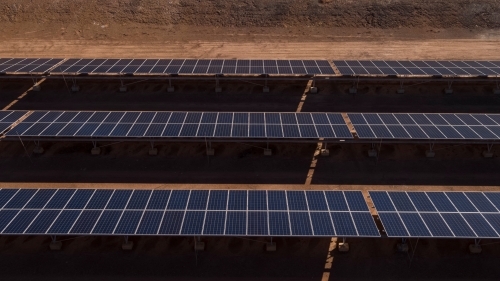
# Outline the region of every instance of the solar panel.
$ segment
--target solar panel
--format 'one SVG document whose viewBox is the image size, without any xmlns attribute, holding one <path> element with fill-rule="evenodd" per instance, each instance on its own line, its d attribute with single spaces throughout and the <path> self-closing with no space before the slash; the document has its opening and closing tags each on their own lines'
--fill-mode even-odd
<svg viewBox="0 0 500 281">
<path fill-rule="evenodd" d="M 9 137 L 82 137 L 103 138 L 110 137 L 133 138 L 150 138 L 173 137 L 196 138 L 278 138 L 315 139 L 319 138 L 334 139 L 344 139 L 353 138 L 340 113 L 259 113 L 239 112 L 235 113 L 221 112 L 57 112 L 35 111 L 13 129 L 5 135 Z"/>
<path fill-rule="evenodd" d="M 331 75 L 335 74 L 332 67 L 327 60 L 234 60 L 212 59 L 151 59 L 141 60 L 137 59 L 133 60 L 127 59 L 97 59 L 93 60 L 83 59 L 68 59 L 60 65 L 51 70 L 53 74 L 64 74 L 68 75 L 77 74 L 119 74 L 123 73 L 134 74 L 160 75 L 171 74 L 270 74 L 289 75 L 293 74 L 302 75 Z"/>
<path fill-rule="evenodd" d="M 458 238 L 500 238 L 499 224 L 500 213 L 498 207 L 493 204 L 490 198 L 499 197 L 500 193 L 488 192 L 411 192 L 389 191 L 369 191 L 370 195 L 386 232 L 389 237 L 435 237 Z"/>
<path fill-rule="evenodd" d="M 360 138 L 371 139 L 435 139 L 468 140 L 498 140 L 500 137 L 500 125 L 495 121 L 496 115 L 492 114 L 418 114 L 411 113 L 409 114 L 371 113 L 349 113 L 347 114 Z"/>
<path fill-rule="evenodd" d="M 38 234 L 61 235 L 75 234 L 82 235 L 102 234 L 109 235 L 215 235 L 238 236 L 317 236 L 323 237 L 344 236 L 378 237 L 379 233 L 365 202 L 362 193 L 358 191 L 300 191 L 256 190 L 144 190 L 69 189 L 1 189 L 0 194 L 0 234 Z M 478 224 L 476 217 L 472 219 Z"/>
<path fill-rule="evenodd" d="M 399 61 L 340 61 L 332 61 L 342 75 L 353 75 L 357 76 L 378 75 L 391 75 L 414 76 L 495 76 L 500 74 L 498 67 L 491 62 L 487 61 Z"/>
<path fill-rule="evenodd" d="M 8 74 L 39 73 L 45 73 L 52 69 L 62 62 L 65 59 L 58 59 L 28 58 L 0 58 L 0 73 L 4 74 Z"/>
</svg>

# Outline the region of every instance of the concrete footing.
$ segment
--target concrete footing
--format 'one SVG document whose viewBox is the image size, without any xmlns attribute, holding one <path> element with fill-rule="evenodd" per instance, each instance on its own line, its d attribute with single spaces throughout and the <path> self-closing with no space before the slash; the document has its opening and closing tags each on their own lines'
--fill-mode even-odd
<svg viewBox="0 0 500 281">
<path fill-rule="evenodd" d="M 265 93 L 269 93 L 270 91 L 269 87 L 268 86 L 264 86 L 263 88 L 263 92 Z"/>
<path fill-rule="evenodd" d="M 40 91 L 41 91 L 41 86 L 39 85 L 34 85 L 32 90 L 37 92 Z"/>
<path fill-rule="evenodd" d="M 167 92 L 171 93 L 175 91 L 175 88 L 172 86 L 171 86 L 167 88 Z"/>
<path fill-rule="evenodd" d="M 40 146 L 36 146 L 33 151 L 34 154 L 43 154 L 44 152 L 44 148 Z"/>
<path fill-rule="evenodd" d="M 328 156 L 329 156 L 329 149 L 321 149 L 320 154 L 320 155 L 325 157 Z"/>
<path fill-rule="evenodd" d="M 405 92 L 406 91 L 402 88 L 399 88 L 397 91 L 398 94 L 404 94 Z"/>
<path fill-rule="evenodd" d="M 445 90 L 445 94 L 453 94 L 453 89 L 451 88 L 446 88 Z"/>
<path fill-rule="evenodd" d="M 49 249 L 55 251 L 61 250 L 62 248 L 62 242 L 60 241 L 52 241 L 49 245 Z"/>
<path fill-rule="evenodd" d="M 208 156 L 214 156 L 215 152 L 213 148 L 208 148 L 206 153 L 207 153 Z"/>
<path fill-rule="evenodd" d="M 350 88 L 349 89 L 349 93 L 352 94 L 356 94 L 357 92 L 357 88 L 352 87 Z"/>
<path fill-rule="evenodd" d="M 264 149 L 264 155 L 267 156 L 271 156 L 272 154 L 272 150 L 270 149 Z"/>
<path fill-rule="evenodd" d="M 409 248 L 408 244 L 404 243 L 405 244 L 401 243 L 399 243 L 398 242 L 397 247 L 398 252 L 406 252 L 404 253 L 408 252 Z"/>
<path fill-rule="evenodd" d="M 151 148 L 148 153 L 148 154 L 152 156 L 156 156 L 158 153 L 158 149 L 156 148 Z"/>
<path fill-rule="evenodd" d="M 493 153 L 492 152 L 484 151 L 483 150 L 482 154 L 484 158 L 491 158 L 493 157 Z"/>
<path fill-rule="evenodd" d="M 429 158 L 434 158 L 435 156 L 435 152 L 433 151 L 427 150 L 425 153 L 426 157 Z"/>
<path fill-rule="evenodd" d="M 127 86 L 120 86 L 119 91 L 122 92 L 127 92 Z"/>
<path fill-rule="evenodd" d="M 482 249 L 480 245 L 472 244 L 470 245 L 469 246 L 469 250 L 471 254 L 478 254 L 482 252 Z"/>
<path fill-rule="evenodd" d="M 78 92 L 80 89 L 78 85 L 72 85 L 71 89 L 73 93 L 74 92 Z"/>
<path fill-rule="evenodd" d="M 309 93 L 310 92 L 312 94 L 314 94 L 318 92 L 318 88 L 316 87 L 310 87 Z"/>
<path fill-rule="evenodd" d="M 342 242 L 338 244 L 338 250 L 341 252 L 348 252 L 349 250 L 349 244 L 347 243 L 342 243 Z"/>
<path fill-rule="evenodd" d="M 205 242 L 204 242 L 199 241 L 195 243 L 194 247 L 195 251 L 204 251 L 205 249 Z"/>
<path fill-rule="evenodd" d="M 266 243 L 266 251 L 269 252 L 275 252 L 276 250 L 276 243 L 274 242 L 270 242 Z"/>
<path fill-rule="evenodd" d="M 222 87 L 218 86 L 215 88 L 215 92 L 217 93 L 221 93 L 222 91 Z"/>
<path fill-rule="evenodd" d="M 373 149 L 369 149 L 371 150 L 368 150 L 368 155 L 369 157 L 373 157 L 373 158 L 377 157 L 377 150 Z"/>
<path fill-rule="evenodd" d="M 122 250 L 132 250 L 134 245 L 133 241 L 128 241 L 124 243 L 123 243 L 121 247 L 122 247 Z"/>
<path fill-rule="evenodd" d="M 497 88 L 493 90 L 493 93 L 496 95 L 500 95 L 500 88 Z"/>
<path fill-rule="evenodd" d="M 95 147 L 91 149 L 91 155 L 99 155 L 101 152 L 101 148 L 97 147 Z"/>
</svg>

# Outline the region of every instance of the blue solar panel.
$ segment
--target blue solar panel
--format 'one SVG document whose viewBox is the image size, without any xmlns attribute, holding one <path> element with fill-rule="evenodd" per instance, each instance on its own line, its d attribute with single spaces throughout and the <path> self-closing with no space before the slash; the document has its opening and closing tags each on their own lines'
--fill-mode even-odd
<svg viewBox="0 0 500 281">
<path fill-rule="evenodd" d="M 290 219 L 292 235 L 303 236 L 308 236 L 312 235 L 312 231 L 311 224 L 308 212 L 290 212 L 289 217 L 290 215 Z"/>
<path fill-rule="evenodd" d="M 231 190 L 230 192 L 229 190 L 228 210 L 246 210 L 247 208 L 247 191 L 235 190 Z"/>
<path fill-rule="evenodd" d="M 367 208 L 366 202 L 361 192 L 357 191 L 344 191 L 344 194 L 349 206 L 350 211 L 369 211 L 368 206 Z"/>
<path fill-rule="evenodd" d="M 26 205 L 25 208 L 30 209 L 39 209 L 44 207 L 52 197 L 55 194 L 56 190 L 54 189 L 47 189 L 43 190 L 39 190 L 33 197 Z"/>
<path fill-rule="evenodd" d="M 164 213 L 163 211 L 145 211 L 136 232 L 138 234 L 156 234 L 158 231 L 158 229 L 162 220 Z"/>
<path fill-rule="evenodd" d="M 320 236 L 335 236 L 335 232 L 332 223 L 330 215 L 328 212 L 311 212 L 310 215 L 311 217 L 311 221 L 313 229 L 315 235 Z"/>
<path fill-rule="evenodd" d="M 23 208 L 38 190 L 34 189 L 22 189 L 17 192 L 15 196 L 10 199 L 10 200 L 3 208 L 7 209 L 14 208 L 18 209 Z"/>
<path fill-rule="evenodd" d="M 134 234 L 143 213 L 142 211 L 124 211 L 114 231 L 114 234 Z"/>
<path fill-rule="evenodd" d="M 246 212 L 236 211 L 228 211 L 227 213 L 226 226 L 225 234 L 228 235 L 246 235 Z"/>
<path fill-rule="evenodd" d="M 287 204 L 285 191 L 268 191 L 268 206 L 269 210 L 287 210 Z"/>
<path fill-rule="evenodd" d="M 331 215 L 333 223 L 336 233 L 336 235 L 341 237 L 344 236 L 357 236 L 356 228 L 354 224 L 350 213 L 348 212 L 330 212 Z"/>
<path fill-rule="evenodd" d="M 78 219 L 73 226 L 70 231 L 70 233 L 75 234 L 86 234 L 91 233 L 92 230 L 97 221 L 101 215 L 102 211 L 100 210 L 84 210 L 80 215 Z"/>
<path fill-rule="evenodd" d="M 192 210 L 205 210 L 207 206 L 207 202 L 209 194 L 209 190 L 193 190 L 191 192 L 187 209 Z"/>
<path fill-rule="evenodd" d="M 131 190 L 116 190 L 113 194 L 106 207 L 106 209 L 124 209 L 126 206 L 133 191 Z"/>
<path fill-rule="evenodd" d="M 41 211 L 35 210 L 21 210 L 16 216 L 2 232 L 4 234 L 21 233 L 25 232 L 24 231 L 38 214 Z"/>
<path fill-rule="evenodd" d="M 0 191 L 0 208 L 1 208 L 20 190 L 16 189 L 3 189 L 1 190 Z"/>
<path fill-rule="evenodd" d="M 204 227 L 203 234 L 208 235 L 222 235 L 226 232 L 225 231 L 226 211 L 208 211 L 206 215 L 206 221 Z"/>
<path fill-rule="evenodd" d="M 59 215 L 57 219 L 54 222 L 48 231 L 49 232 L 53 234 L 64 234 L 68 233 L 71 228 L 79 216 L 82 211 L 80 210 L 63 210 Z"/>
<path fill-rule="evenodd" d="M 496 223 L 498 210 L 488 197 L 497 197 L 499 193 L 461 192 L 389 192 L 393 202 L 397 202 L 397 211 L 386 207 L 385 202 L 378 197 L 384 193 L 371 191 L 370 194 L 389 237 L 429 237 L 484 238 L 500 238 Z"/>
<path fill-rule="evenodd" d="M 28 234 L 41 234 L 45 233 L 52 224 L 57 217 L 61 211 L 59 210 L 42 210 L 37 217 L 26 230 L 25 233 Z M 0 210 L 0 215 L 2 214 Z"/>
<path fill-rule="evenodd" d="M 188 190 L 173 190 L 170 196 L 169 202 L 167 206 L 167 209 L 172 210 L 182 210 L 186 209 L 187 203 L 189 197 L 190 191 Z"/>
<path fill-rule="evenodd" d="M 267 196 L 266 191 L 262 190 L 250 190 L 252 191 L 248 191 L 248 210 L 267 210 Z"/>
<path fill-rule="evenodd" d="M 269 235 L 268 226 L 268 213 L 266 212 L 248 212 L 248 223 L 247 234 L 250 235 L 263 236 L 267 236 Z"/>
<path fill-rule="evenodd" d="M 207 209 L 210 210 L 226 210 L 227 208 L 228 191 L 224 190 L 212 190 L 214 191 L 210 191 L 210 197 L 208 203 Z"/>
<path fill-rule="evenodd" d="M 290 235 L 290 224 L 288 214 L 285 212 L 269 212 L 269 234 L 272 236 L 285 236 Z"/>
<path fill-rule="evenodd" d="M 176 235 L 180 233 L 181 228 L 184 216 L 184 211 L 166 211 L 161 225 L 160 226 L 158 234 L 167 234 Z"/>
<path fill-rule="evenodd" d="M 303 191 L 287 191 L 288 205 L 289 210 L 308 210 L 305 194 Z"/>
<path fill-rule="evenodd" d="M 340 232 L 347 236 L 378 236 L 378 232 L 369 212 L 341 213 L 328 213 L 328 205 L 332 203 L 332 210 L 338 206 L 347 210 L 347 204 L 342 191 L 328 191 L 330 202 L 325 198 L 325 191 L 299 191 L 233 190 L 229 191 L 219 190 L 177 190 L 171 191 L 155 190 L 105 190 L 83 189 L 77 190 L 65 189 L 57 190 L 49 189 L 23 193 L 16 204 L 22 206 L 10 212 L 0 212 L 0 224 L 8 234 L 41 234 L 45 233 L 56 235 L 72 234 L 145 235 L 230 235 L 239 236 L 244 235 L 267 236 L 327 236 L 335 234 L 335 227 L 330 216 L 335 216 L 340 228 L 354 228 L 354 234 L 347 231 Z M 13 191 L 0 193 L 5 202 L 15 197 Z M 354 201 L 364 200 L 360 192 L 349 192 Z M 32 209 L 23 210 L 24 201 L 29 202 Z M 56 209 L 39 210 L 45 206 Z M 170 209 L 183 211 L 164 211 Z M 226 211 L 227 205 L 232 211 Z M 30 198 L 21 200 L 22 196 Z M 359 193 L 357 199 L 354 193 Z M 337 199 L 343 199 L 336 204 Z M 271 211 L 267 211 L 270 204 Z"/>
<path fill-rule="evenodd" d="M 388 193 L 391 198 L 391 200 L 398 211 L 416 211 L 416 210 L 412 203 L 410 199 L 406 194 L 407 193 L 399 192 L 388 192 Z"/>
<path fill-rule="evenodd" d="M 204 222 L 205 216 L 205 212 L 203 211 L 187 211 L 185 215 L 184 222 L 182 228 L 181 234 L 201 234 L 203 229 Z"/>
<path fill-rule="evenodd" d="M 400 217 L 397 213 L 387 212 L 389 213 L 381 212 L 380 211 L 379 216 L 380 218 L 388 236 L 393 237 L 405 237 L 409 236 L 405 226 Z"/>
<path fill-rule="evenodd" d="M 348 208 L 347 202 L 342 191 L 325 191 L 325 195 L 327 200 L 330 211 L 349 211 L 349 206 Z"/>
<path fill-rule="evenodd" d="M 328 211 L 328 207 L 326 201 L 325 195 L 324 195 L 323 191 L 305 191 L 308 203 L 309 210 L 314 211 Z"/>
<path fill-rule="evenodd" d="M 380 191 L 374 191 L 369 193 L 373 202 L 377 207 L 377 210 L 381 212 L 384 211 L 396 211 L 396 210 L 390 198 L 387 193 L 388 192 Z"/>
<path fill-rule="evenodd" d="M 151 190 L 135 190 L 130 198 L 130 199 L 126 207 L 126 209 L 144 209 L 146 206 L 148 202 L 152 192 Z"/>
</svg>

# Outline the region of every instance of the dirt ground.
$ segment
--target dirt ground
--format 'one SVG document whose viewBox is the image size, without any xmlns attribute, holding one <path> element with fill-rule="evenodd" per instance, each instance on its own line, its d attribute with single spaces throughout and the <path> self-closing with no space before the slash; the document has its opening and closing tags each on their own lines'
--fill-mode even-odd
<svg viewBox="0 0 500 281">
<path fill-rule="evenodd" d="M 500 4 L 494 0 L 421 1 L 399 0 L 369 0 L 347 1 L 325 0 L 214 0 L 208 1 L 186 0 L 159 1 L 153 0 L 95 0 L 55 1 L 6 0 L 0 3 L 0 57 L 213 58 L 331 59 L 432 59 L 499 60 L 500 26 Z M 480 155 L 486 147 L 476 145 L 437 145 L 435 159 L 424 158 L 427 144 L 382 144 L 379 159 L 368 158 L 366 144 L 329 144 L 330 156 L 318 158 L 312 165 L 316 144 L 272 143 L 273 157 L 263 157 L 263 143 L 214 143 L 215 156 L 207 158 L 204 143 L 155 143 L 159 156 L 148 156 L 149 143 L 135 142 L 98 142 L 103 154 L 90 156 L 91 142 L 42 142 L 45 154 L 32 155 L 34 144 L 0 141 L 0 187 L 55 188 L 63 187 L 82 188 L 259 189 L 331 189 L 370 190 L 497 190 L 500 186 L 498 173 L 500 148 L 493 146 L 494 158 L 486 159 Z M 484 240 L 482 255 L 468 254 L 469 239 L 433 239 L 410 240 L 412 250 L 409 255 L 396 252 L 397 239 L 349 239 L 350 253 L 340 253 L 336 248 L 336 240 L 299 238 L 276 239 L 278 250 L 273 253 L 263 251 L 264 239 L 222 238 L 204 238 L 208 249 L 195 255 L 192 237 L 131 237 L 136 246 L 132 252 L 122 251 L 120 237 L 64 237 L 62 252 L 48 251 L 49 238 L 38 236 L 0 236 L 0 277 L 4 280 L 286 280 L 496 280 L 500 274 L 500 244 L 494 240 Z M 145 81 L 129 85 L 127 93 L 119 93 L 116 80 L 79 80 L 80 92 L 72 94 L 62 79 L 49 79 L 43 82 L 41 92 L 29 91 L 32 81 L 0 79 L 0 106 L 15 110 L 87 110 L 296 111 L 308 82 L 270 82 L 271 93 L 262 93 L 262 81 L 222 81 L 223 93 L 215 94 L 213 81 L 175 81 L 176 93 L 166 93 L 167 84 L 161 81 Z M 398 83 L 360 83 L 357 96 L 348 94 L 349 82 L 318 82 L 319 94 L 307 95 L 301 109 L 305 112 L 464 112 L 500 113 L 500 97 L 493 95 L 494 81 L 453 83 L 454 95 L 443 94 L 446 82 L 405 83 L 405 95 L 397 95 Z"/>
</svg>

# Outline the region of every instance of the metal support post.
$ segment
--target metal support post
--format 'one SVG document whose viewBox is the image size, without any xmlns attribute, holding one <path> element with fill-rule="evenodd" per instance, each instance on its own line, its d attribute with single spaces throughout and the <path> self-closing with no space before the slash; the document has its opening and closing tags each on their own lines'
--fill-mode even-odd
<svg viewBox="0 0 500 281">
<path fill-rule="evenodd" d="M 430 143 L 429 146 L 429 150 L 426 151 L 426 157 L 429 158 L 433 158 L 435 156 L 435 152 L 433 150 L 435 143 Z"/>
<path fill-rule="evenodd" d="M 35 147 L 33 151 L 34 154 L 42 154 L 44 151 L 43 147 L 40 146 L 40 141 L 34 141 L 35 145 Z"/>
<path fill-rule="evenodd" d="M 168 79 L 169 84 L 167 90 L 167 92 L 174 92 L 175 88 L 172 86 L 172 82 L 171 79 Z"/>
<path fill-rule="evenodd" d="M 474 244 L 470 244 L 469 247 L 469 249 L 470 253 L 474 254 L 478 254 L 482 252 L 482 249 L 480 244 L 481 240 L 482 239 L 475 239 L 474 242 Z"/>
<path fill-rule="evenodd" d="M 404 94 L 403 81 L 400 82 L 400 87 L 397 91 L 398 94 Z"/>
<path fill-rule="evenodd" d="M 91 155 L 99 155 L 101 152 L 101 148 L 99 147 L 97 147 L 97 143 L 96 141 L 92 141 L 93 147 L 91 150 Z"/>
<path fill-rule="evenodd" d="M 487 158 L 491 158 L 493 157 L 492 146 L 493 148 L 493 143 L 489 144 L 487 144 L 487 150 L 485 151 L 483 151 L 483 157 Z"/>
<path fill-rule="evenodd" d="M 124 243 L 122 245 L 122 250 L 132 250 L 133 248 L 134 243 L 131 241 L 129 241 L 129 236 L 124 236 Z"/>
<path fill-rule="evenodd" d="M 346 241 L 346 239 L 344 236 L 341 243 L 338 243 L 338 250 L 341 252 L 348 252 L 349 250 L 349 245 Z"/>
<path fill-rule="evenodd" d="M 157 155 L 158 151 L 158 149 L 154 147 L 154 141 L 150 141 L 150 145 L 151 147 L 149 151 L 149 155 L 153 155 L 151 156 Z"/>
<path fill-rule="evenodd" d="M 400 242 L 397 246 L 399 252 L 408 252 L 409 249 L 406 238 L 402 238 L 401 244 Z"/>
<path fill-rule="evenodd" d="M 51 241 L 49 245 L 49 249 L 55 251 L 61 250 L 62 246 L 62 242 L 56 240 L 56 236 L 54 234 L 53 236 L 49 236 L 51 237 Z"/>
</svg>

